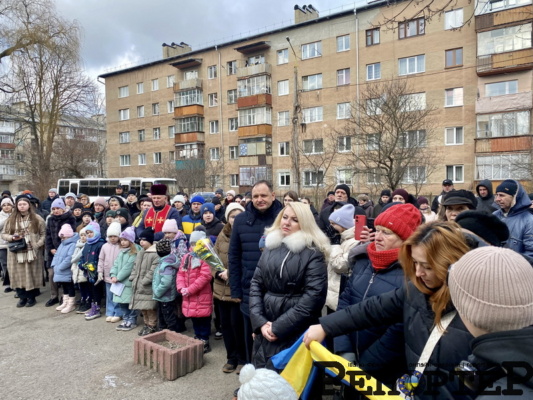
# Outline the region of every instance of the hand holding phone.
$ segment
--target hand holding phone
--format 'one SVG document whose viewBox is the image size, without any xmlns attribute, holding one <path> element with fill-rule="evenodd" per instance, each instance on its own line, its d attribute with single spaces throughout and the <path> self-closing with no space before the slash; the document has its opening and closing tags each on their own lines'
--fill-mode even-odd
<svg viewBox="0 0 533 400">
<path fill-rule="evenodd" d="M 361 240 L 361 234 L 363 230 L 363 229 L 366 225 L 366 215 L 356 215 L 355 218 L 355 239 L 357 240 Z"/>
</svg>

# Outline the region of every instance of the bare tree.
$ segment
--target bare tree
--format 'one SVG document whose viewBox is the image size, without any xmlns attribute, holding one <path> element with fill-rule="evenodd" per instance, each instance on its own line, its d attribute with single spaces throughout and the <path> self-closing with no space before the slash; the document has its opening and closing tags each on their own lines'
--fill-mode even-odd
<svg viewBox="0 0 533 400">
<path fill-rule="evenodd" d="M 191 194 L 197 191 L 205 186 L 205 163 L 203 159 L 197 158 L 182 159 L 174 160 L 168 157 L 166 157 L 161 164 L 150 167 L 150 173 L 152 176 L 170 178 L 176 180 L 178 190 Z"/>
</svg>

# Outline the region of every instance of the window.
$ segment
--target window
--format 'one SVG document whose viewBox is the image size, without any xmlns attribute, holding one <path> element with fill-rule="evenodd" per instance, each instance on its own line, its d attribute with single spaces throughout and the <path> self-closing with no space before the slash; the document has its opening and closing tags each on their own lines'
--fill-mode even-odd
<svg viewBox="0 0 533 400">
<path fill-rule="evenodd" d="M 323 120 L 323 107 L 319 106 L 321 107 L 317 107 L 307 108 L 303 109 L 303 122 L 306 123 L 318 122 Z"/>
<path fill-rule="evenodd" d="M 137 94 L 143 94 L 144 92 L 144 84 L 143 82 L 139 82 L 138 84 L 137 82 Z"/>
<path fill-rule="evenodd" d="M 220 133 L 219 132 L 219 122 L 218 120 L 214 120 L 209 122 L 210 128 L 210 134 Z"/>
<path fill-rule="evenodd" d="M 426 93 L 417 93 L 413 94 L 403 95 L 399 98 L 404 112 L 408 112 L 422 110 L 426 108 Z"/>
<path fill-rule="evenodd" d="M 237 101 L 237 91 L 236 89 L 232 89 L 227 91 L 227 104 L 235 104 Z"/>
<path fill-rule="evenodd" d="M 281 80 L 283 81 L 278 81 L 278 96 L 288 95 L 289 93 L 289 81 L 287 80 Z"/>
<path fill-rule="evenodd" d="M 174 125 L 170 126 L 168 126 L 168 137 L 172 139 L 174 139 L 176 132 L 176 126 Z"/>
<path fill-rule="evenodd" d="M 302 45 L 302 58 L 303 60 L 311 58 L 320 57 L 322 54 L 321 46 L 321 42 L 320 41 L 307 44 Z"/>
<path fill-rule="evenodd" d="M 464 143 L 463 128 L 464 127 L 449 127 L 445 128 L 445 144 L 448 145 L 461 145 Z"/>
<path fill-rule="evenodd" d="M 228 121 L 228 130 L 231 131 L 237 131 L 238 129 L 238 118 L 229 118 Z"/>
<path fill-rule="evenodd" d="M 146 165 L 146 154 L 144 153 L 140 153 L 142 154 L 138 154 L 138 165 Z"/>
<path fill-rule="evenodd" d="M 279 148 L 278 155 L 281 156 L 289 156 L 290 154 L 290 142 L 286 141 L 288 142 L 282 142 L 278 143 L 278 150 Z"/>
<path fill-rule="evenodd" d="M 241 79 L 237 81 L 238 91 L 238 97 L 245 97 L 260 94 L 271 93 L 271 79 L 269 75 L 259 75 L 261 76 L 256 76 L 245 79 Z"/>
<path fill-rule="evenodd" d="M 174 113 L 174 100 L 169 100 L 171 101 L 167 101 L 167 112 L 170 113 Z"/>
<path fill-rule="evenodd" d="M 127 155 L 121 155 L 119 156 L 120 164 L 118 165 L 123 166 L 130 166 L 130 156 L 129 154 Z"/>
<path fill-rule="evenodd" d="M 192 70 L 184 72 L 184 80 L 198 79 L 198 71 L 196 70 Z"/>
<path fill-rule="evenodd" d="M 445 106 L 448 107 L 462 106 L 463 104 L 463 88 L 455 88 L 451 89 L 446 89 L 445 92 Z"/>
<path fill-rule="evenodd" d="M 153 103 L 152 106 L 152 115 L 159 115 L 159 103 Z"/>
<path fill-rule="evenodd" d="M 349 68 L 345 69 L 337 70 L 337 86 L 346 85 L 350 84 L 350 69 Z"/>
<path fill-rule="evenodd" d="M 509 8 L 514 7 L 521 5 L 527 4 L 531 4 L 531 0 L 491 0 L 487 3 L 488 8 L 485 12 L 493 11 L 501 9 Z"/>
<path fill-rule="evenodd" d="M 366 148 L 370 151 L 374 151 L 379 150 L 380 144 L 380 135 L 378 134 L 368 134 L 367 137 L 367 144 Z"/>
<path fill-rule="evenodd" d="M 348 35 L 345 35 L 337 37 L 337 52 L 339 52 L 348 51 L 350 48 L 350 36 Z"/>
<path fill-rule="evenodd" d="M 530 124 L 530 111 L 518 111 L 516 112 L 502 113 L 478 115 L 477 118 L 477 137 L 493 137 L 512 136 L 529 134 Z"/>
<path fill-rule="evenodd" d="M 305 186 L 311 186 L 322 185 L 324 180 L 324 172 L 322 171 L 304 171 L 303 184 Z"/>
<path fill-rule="evenodd" d="M 144 116 L 144 106 L 137 106 L 137 114 L 138 118 L 143 118 Z"/>
<path fill-rule="evenodd" d="M 161 164 L 162 162 L 161 152 L 155 152 L 153 155 L 154 164 Z"/>
<path fill-rule="evenodd" d="M 370 46 L 375 45 L 380 43 L 380 32 L 379 28 L 374 28 L 376 29 L 372 29 L 366 30 L 366 46 Z"/>
<path fill-rule="evenodd" d="M 512 94 L 516 94 L 518 91 L 518 83 L 517 79 L 512 81 L 509 81 L 490 83 L 485 84 L 485 96 L 488 97 L 504 95 Z"/>
<path fill-rule="evenodd" d="M 229 158 L 230 160 L 234 160 L 238 158 L 238 146 L 229 146 Z"/>
<path fill-rule="evenodd" d="M 366 69 L 367 75 L 366 79 L 369 80 L 376 80 L 381 78 L 381 67 L 380 63 L 373 63 L 375 64 L 371 64 L 367 65 Z"/>
<path fill-rule="evenodd" d="M 427 146 L 426 135 L 426 130 L 411 130 L 413 131 L 408 131 L 401 134 L 399 138 L 400 140 L 400 148 L 418 148 Z"/>
<path fill-rule="evenodd" d="M 231 174 L 230 177 L 230 185 L 231 187 L 235 187 L 239 186 L 239 175 L 237 174 Z"/>
<path fill-rule="evenodd" d="M 175 99 L 178 107 L 186 106 L 196 104 L 203 105 L 203 95 L 201 90 L 197 89 L 190 89 L 192 90 L 181 91 L 175 94 Z"/>
<path fill-rule="evenodd" d="M 420 73 L 425 71 L 425 54 L 416 56 L 404 58 L 399 59 L 399 74 L 400 76 L 404 75 Z"/>
<path fill-rule="evenodd" d="M 122 109 L 120 110 L 119 111 L 119 120 L 121 121 L 125 120 L 129 120 L 129 109 Z"/>
<path fill-rule="evenodd" d="M 337 119 L 347 119 L 351 117 L 351 108 L 350 103 L 346 102 L 348 103 L 341 103 L 337 104 Z"/>
<path fill-rule="evenodd" d="M 256 107 L 258 108 L 239 110 L 238 113 L 238 127 L 257 125 L 263 124 L 267 124 L 271 125 L 271 108 L 263 107 Z"/>
<path fill-rule="evenodd" d="M 129 143 L 130 141 L 130 132 L 120 132 L 119 135 L 119 143 Z"/>
<path fill-rule="evenodd" d="M 278 112 L 278 126 L 287 126 L 290 124 L 289 117 L 289 111 L 280 111 L 282 112 Z"/>
<path fill-rule="evenodd" d="M 209 107 L 214 107 L 218 105 L 218 93 L 210 93 L 212 94 L 208 94 L 208 103 Z"/>
<path fill-rule="evenodd" d="M 159 83 L 158 79 L 152 79 L 151 83 L 152 91 L 157 91 L 159 88 Z"/>
<path fill-rule="evenodd" d="M 402 180 L 404 184 L 405 183 L 409 184 L 416 183 L 425 183 L 426 181 L 426 167 L 424 166 L 408 166 Z"/>
<path fill-rule="evenodd" d="M 122 86 L 124 87 L 119 87 L 119 96 L 117 97 L 121 98 L 128 97 L 129 95 L 129 87 L 127 86 Z"/>
<path fill-rule="evenodd" d="M 306 91 L 320 89 L 322 88 L 322 74 L 316 74 L 314 75 L 305 76 L 302 78 L 303 84 L 303 90 Z"/>
<path fill-rule="evenodd" d="M 526 179 L 530 179 L 527 166 L 529 166 L 531 161 L 530 154 L 526 153 L 515 153 L 513 154 L 502 154 L 476 157 L 476 180 L 486 179 L 493 180 L 515 179 L 517 180 Z"/>
<path fill-rule="evenodd" d="M 318 154 L 323 153 L 323 139 L 313 139 L 309 140 L 305 140 L 303 141 L 304 153 L 307 154 Z"/>
<path fill-rule="evenodd" d="M 160 140 L 161 138 L 160 132 L 160 128 L 158 127 L 154 128 L 153 129 L 153 140 Z"/>
<path fill-rule="evenodd" d="M 239 181 L 240 185 L 247 186 L 251 186 L 256 182 L 260 180 L 271 180 L 272 178 L 270 169 L 266 167 L 239 167 Z"/>
<path fill-rule="evenodd" d="M 216 147 L 212 148 L 210 148 L 210 160 L 215 161 L 219 160 L 220 158 L 220 148 Z"/>
<path fill-rule="evenodd" d="M 168 158 L 171 162 L 176 160 L 176 155 L 175 151 L 169 151 L 169 158 Z"/>
<path fill-rule="evenodd" d="M 367 180 L 368 184 L 381 184 L 381 174 L 379 169 L 377 168 L 371 168 L 367 173 Z"/>
<path fill-rule="evenodd" d="M 195 159 L 204 157 L 203 148 L 203 144 L 193 143 L 195 144 L 189 144 L 177 146 L 176 150 L 177 152 L 178 159 Z"/>
<path fill-rule="evenodd" d="M 145 140 L 145 131 L 143 128 L 142 130 L 138 130 L 138 141 L 140 142 L 144 142 Z"/>
<path fill-rule="evenodd" d="M 215 65 L 211 65 L 213 66 L 208 66 L 207 70 L 208 74 L 208 79 L 213 79 L 217 78 L 217 66 Z"/>
<path fill-rule="evenodd" d="M 337 169 L 336 174 L 337 184 L 341 184 L 352 185 L 353 175 L 354 177 L 354 171 L 351 169 Z"/>
<path fill-rule="evenodd" d="M 351 136 L 342 136 L 337 138 L 337 150 L 340 152 L 346 152 L 351 151 Z"/>
<path fill-rule="evenodd" d="M 289 171 L 278 172 L 278 186 L 290 186 L 291 182 L 291 176 Z"/>
<path fill-rule="evenodd" d="M 366 111 L 367 115 L 378 115 L 382 114 L 382 112 L 381 108 L 384 103 L 384 99 L 382 98 L 376 98 L 372 99 L 367 99 L 366 102 Z"/>
<path fill-rule="evenodd" d="M 424 18 L 419 18 L 414 20 L 404 22 L 400 22 L 398 27 L 399 33 L 399 39 L 403 39 L 406 38 L 420 35 L 424 35 L 425 31 L 425 23 Z"/>
<path fill-rule="evenodd" d="M 445 30 L 447 30 L 459 28 L 463 25 L 463 10 L 461 7 L 460 9 L 450 10 L 452 11 L 445 12 Z"/>
<path fill-rule="evenodd" d="M 192 117 L 181 118 L 176 121 L 177 129 L 177 133 L 201 132 L 204 132 L 204 117 L 194 116 Z"/>
<path fill-rule="evenodd" d="M 478 56 L 494 54 L 518 50 L 527 48 L 531 48 L 531 43 L 532 23 L 520 25 L 505 28 L 492 30 L 478 33 L 478 48 L 477 52 Z"/>
<path fill-rule="evenodd" d="M 233 60 L 235 61 L 231 61 L 227 62 L 226 71 L 227 69 L 227 75 L 235 75 L 237 72 L 237 61 Z"/>
<path fill-rule="evenodd" d="M 263 64 L 265 63 L 265 59 L 263 54 L 258 54 L 260 55 L 256 55 L 248 57 L 247 61 L 248 65 L 256 65 Z"/>
<path fill-rule="evenodd" d="M 463 65 L 463 50 L 462 48 L 458 48 L 456 49 L 446 50 L 445 55 L 445 67 L 448 68 L 458 67 Z"/>
<path fill-rule="evenodd" d="M 175 76 L 173 75 L 168 75 L 166 79 L 167 84 L 167 88 L 173 88 L 175 80 Z"/>
<path fill-rule="evenodd" d="M 277 51 L 277 63 L 278 65 L 288 63 L 288 49 L 282 49 Z"/>
<path fill-rule="evenodd" d="M 451 180 L 455 183 L 464 182 L 464 166 L 462 165 L 449 165 L 447 166 L 446 167 L 446 179 L 450 179 Z"/>
</svg>

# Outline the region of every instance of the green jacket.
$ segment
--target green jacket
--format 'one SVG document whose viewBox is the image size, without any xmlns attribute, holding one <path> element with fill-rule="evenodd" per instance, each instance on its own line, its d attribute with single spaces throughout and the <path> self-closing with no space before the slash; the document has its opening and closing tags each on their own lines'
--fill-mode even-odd
<svg viewBox="0 0 533 400">
<path fill-rule="evenodd" d="M 134 266 L 137 254 L 142 248 L 138 245 L 136 245 L 137 253 L 133 253 L 128 249 L 121 250 L 112 267 L 110 273 L 110 278 L 116 277 L 118 281 L 125 285 L 123 292 L 120 296 L 113 294 L 113 302 L 118 303 L 124 303 L 129 304 L 132 297 L 132 283 L 129 279 Z"/>
</svg>

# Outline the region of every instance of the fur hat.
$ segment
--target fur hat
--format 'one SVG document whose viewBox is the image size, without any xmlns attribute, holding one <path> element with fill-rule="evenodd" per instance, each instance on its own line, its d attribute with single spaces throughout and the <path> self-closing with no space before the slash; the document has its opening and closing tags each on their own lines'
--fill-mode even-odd
<svg viewBox="0 0 533 400">
<path fill-rule="evenodd" d="M 382 226 L 392 231 L 403 240 L 406 240 L 417 228 L 421 222 L 421 213 L 416 207 L 411 204 L 397 204 L 399 205 L 392 206 L 379 214 L 374 223 L 375 226 Z"/>
<path fill-rule="evenodd" d="M 205 231 L 198 230 L 194 230 L 191 234 L 189 240 L 190 244 L 195 243 L 200 240 L 206 238 L 206 234 Z"/>
<path fill-rule="evenodd" d="M 66 208 L 64 201 L 60 198 L 56 198 L 52 203 L 51 208 L 59 208 L 63 210 L 67 209 Z"/>
<path fill-rule="evenodd" d="M 391 197 L 393 197 L 397 195 L 401 196 L 405 201 L 406 202 L 408 202 L 409 195 L 408 192 L 404 189 L 397 189 L 393 191 Z"/>
<path fill-rule="evenodd" d="M 78 209 L 82 209 L 82 211 L 84 207 L 82 203 L 78 202 L 75 202 L 72 208 L 71 209 L 71 210 Z"/>
<path fill-rule="evenodd" d="M 116 210 L 116 217 L 121 216 L 127 220 L 130 218 L 130 214 L 127 208 L 118 208 L 120 209 Z"/>
<path fill-rule="evenodd" d="M 350 198 L 351 192 L 349 187 L 345 184 L 340 184 L 335 187 L 335 191 L 338 191 L 336 190 L 340 189 L 344 191 L 345 191 L 348 197 L 349 198 Z"/>
<path fill-rule="evenodd" d="M 213 214 L 215 214 L 215 207 L 213 203 L 206 203 L 201 206 L 200 212 L 202 216 L 206 212 L 210 212 Z"/>
<path fill-rule="evenodd" d="M 14 203 L 13 205 L 13 201 L 10 197 L 6 197 L 4 198 L 3 198 L 0 204 L 0 206 L 4 206 L 3 205 L 8 203 L 12 205 L 13 207 Z"/>
<path fill-rule="evenodd" d="M 172 204 L 173 204 L 177 202 L 182 202 L 180 203 L 185 204 L 185 200 L 183 195 L 176 195 L 172 200 Z"/>
<path fill-rule="evenodd" d="M 61 236 L 68 238 L 72 237 L 74 234 L 72 227 L 71 228 L 70 224 L 63 224 L 60 229 L 59 233 L 58 234 L 59 237 L 63 237 Z"/>
<path fill-rule="evenodd" d="M 391 197 L 391 191 L 388 189 L 383 189 L 380 194 L 380 198 L 382 196 L 386 196 Z"/>
<path fill-rule="evenodd" d="M 96 233 L 100 234 L 101 231 L 100 228 L 99 224 L 94 221 L 91 221 L 84 229 L 87 231 L 92 231 Z"/>
<path fill-rule="evenodd" d="M 508 239 L 510 234 L 507 225 L 497 217 L 491 214 L 487 214 L 483 212 L 470 210 L 459 213 L 455 220 L 461 227 L 470 231 L 481 238 L 485 241 L 494 246 L 503 246 Z"/>
<path fill-rule="evenodd" d="M 474 210 L 477 204 L 477 200 L 472 192 L 462 189 L 460 190 L 453 190 L 447 193 L 443 198 L 441 203 L 443 206 L 458 205 L 466 205 L 470 210 Z"/>
<path fill-rule="evenodd" d="M 152 228 L 146 228 L 141 232 L 139 236 L 139 240 L 144 240 L 152 244 L 153 244 L 154 240 L 154 232 Z"/>
<path fill-rule="evenodd" d="M 156 243 L 156 250 L 159 257 L 164 257 L 171 253 L 171 241 L 167 239 L 162 239 Z"/>
<path fill-rule="evenodd" d="M 264 368 L 257 369 L 251 364 L 246 364 L 242 369 L 239 378 L 241 385 L 237 396 L 238 400 L 269 400 L 273 399 L 298 400 L 298 395 L 289 383 L 280 375 L 274 371 Z"/>
<path fill-rule="evenodd" d="M 196 195 L 190 201 L 191 204 L 196 202 L 197 203 L 203 204 L 205 203 L 205 199 L 202 197 L 204 196 Z"/>
<path fill-rule="evenodd" d="M 512 196 L 516 195 L 518 191 L 518 185 L 516 181 L 508 179 L 508 180 L 503 181 L 500 185 L 497 186 L 495 193 L 502 192 Z"/>
<path fill-rule="evenodd" d="M 114 236 L 115 236 L 119 237 L 121 233 L 121 224 L 118 222 L 112 222 L 108 227 L 107 231 L 106 232 L 107 237 Z"/>
<path fill-rule="evenodd" d="M 104 207 L 107 207 L 107 203 L 105 198 L 101 197 L 99 197 L 94 200 L 93 204 L 96 205 L 98 204 Z"/>
<path fill-rule="evenodd" d="M 133 243 L 135 242 L 135 233 L 134 228 L 133 226 L 129 226 L 120 234 L 120 238 L 123 238 Z"/>
<path fill-rule="evenodd" d="M 179 232 L 179 228 L 178 228 L 176 220 L 172 219 L 166 219 L 164 223 L 162 228 L 162 232 L 164 233 L 171 232 L 175 233 Z"/>
<path fill-rule="evenodd" d="M 331 213 L 329 217 L 329 221 L 338 225 L 346 229 L 350 229 L 350 228 L 354 227 L 355 223 L 354 217 L 355 207 L 351 204 L 345 204 L 345 205 Z"/>
<path fill-rule="evenodd" d="M 167 186 L 163 184 L 153 184 L 150 189 L 150 193 L 153 195 L 161 195 L 165 196 L 167 193 Z"/>
<path fill-rule="evenodd" d="M 225 210 L 225 218 L 227 222 L 229 217 L 229 216 L 232 211 L 235 210 L 239 210 L 242 212 L 246 211 L 245 210 L 240 204 L 233 202 L 228 205 Z"/>
<path fill-rule="evenodd" d="M 520 329 L 533 324 L 533 269 L 527 260 L 518 253 L 509 249 L 490 246 L 486 246 L 471 251 L 467 253 L 452 265 L 449 273 L 448 284 L 452 300 L 461 317 L 468 321 L 477 328 L 490 332 L 494 332 Z"/>
</svg>

